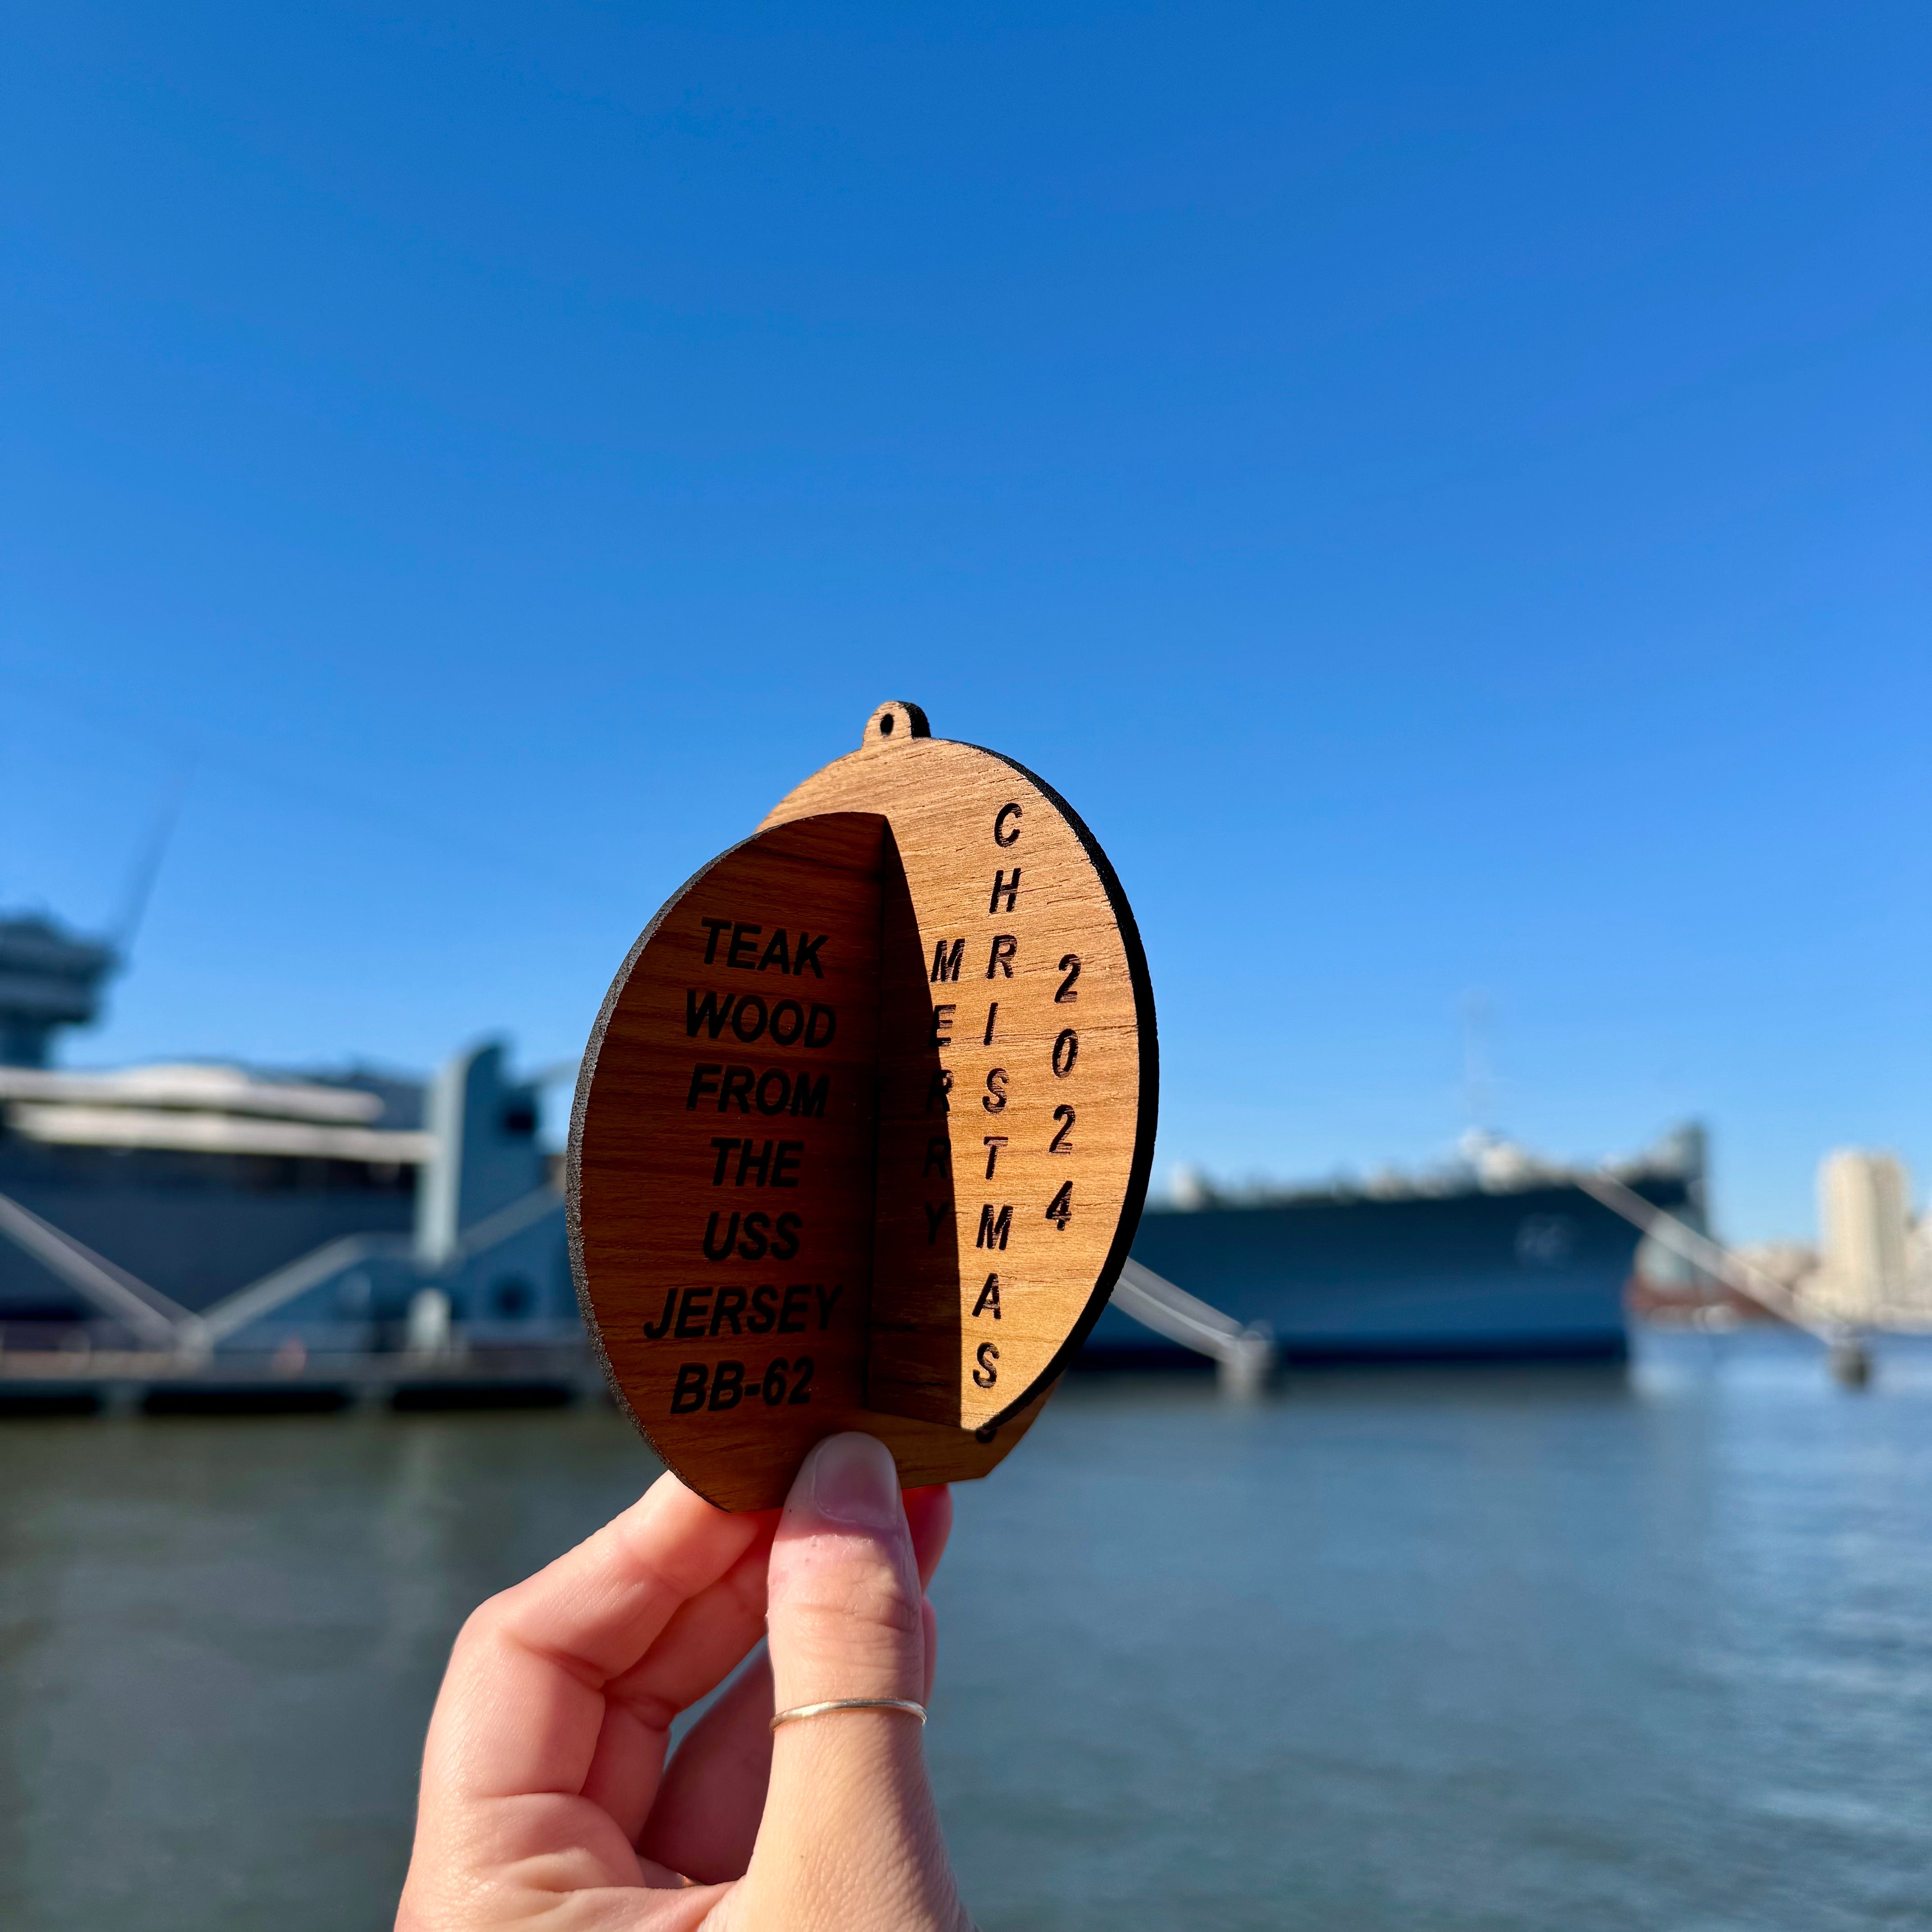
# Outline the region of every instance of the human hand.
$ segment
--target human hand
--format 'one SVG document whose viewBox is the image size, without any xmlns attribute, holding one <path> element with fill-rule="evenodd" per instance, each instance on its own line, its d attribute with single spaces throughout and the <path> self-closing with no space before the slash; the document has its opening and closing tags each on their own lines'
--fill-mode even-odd
<svg viewBox="0 0 1932 1932">
<path fill-rule="evenodd" d="M 668 1473 L 616 1520 L 534 1576 L 483 1604 L 460 1633 L 428 1730 L 414 1852 L 397 1920 L 398 1932 L 464 1932 L 530 1926 L 690 1932 L 968 1932 L 926 1775 L 919 1722 L 898 1712 L 848 1711 L 769 1729 L 773 1709 L 849 1696 L 928 1700 L 934 1660 L 934 1615 L 923 1593 L 950 1528 L 951 1498 L 944 1488 L 901 1492 L 890 1452 L 869 1436 L 846 1433 L 822 1442 L 806 1460 L 782 1512 L 730 1514 L 708 1505 Z M 664 1762 L 672 1720 L 726 1678 L 769 1630 L 769 1654 L 734 1683 Z"/>
</svg>

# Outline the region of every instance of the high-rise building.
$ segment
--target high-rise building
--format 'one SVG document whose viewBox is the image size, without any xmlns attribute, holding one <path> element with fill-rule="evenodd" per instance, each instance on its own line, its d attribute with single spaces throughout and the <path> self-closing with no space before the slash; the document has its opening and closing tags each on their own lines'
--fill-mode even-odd
<svg viewBox="0 0 1932 1932">
<path fill-rule="evenodd" d="M 1834 1313 L 1852 1322 L 1880 1322 L 1902 1312 L 1923 1293 L 1911 1277 L 1912 1238 L 1909 1179 L 1900 1161 L 1888 1153 L 1842 1149 L 1829 1154 L 1820 1166 L 1818 1183 L 1822 1247 L 1822 1266 L 1811 1292 Z"/>
</svg>

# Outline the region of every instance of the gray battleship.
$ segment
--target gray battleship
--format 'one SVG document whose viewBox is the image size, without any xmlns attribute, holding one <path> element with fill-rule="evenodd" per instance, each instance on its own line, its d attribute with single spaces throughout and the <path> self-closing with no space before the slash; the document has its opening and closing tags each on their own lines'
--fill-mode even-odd
<svg viewBox="0 0 1932 1932">
<path fill-rule="evenodd" d="M 351 1389 L 359 1382 L 426 1400 L 458 1387 L 567 1390 L 592 1378 L 568 1263 L 562 1202 L 540 1137 L 541 1081 L 512 1077 L 500 1042 L 472 1047 L 424 1083 L 368 1072 L 290 1074 L 203 1063 L 73 1072 L 52 1064 L 56 1035 L 94 1018 L 114 952 L 38 917 L 0 920 L 0 1381 L 110 1382 L 118 1372 L 152 1382 L 164 1356 L 185 1385 Z M 1628 1347 L 1624 1296 L 1640 1231 L 1589 1175 L 1547 1169 L 1494 1142 L 1454 1172 L 1364 1189 L 1222 1196 L 1198 1184 L 1144 1214 L 1125 1280 L 1085 1344 L 1084 1364 L 1149 1364 L 1206 1354 L 1238 1365 L 1278 1346 L 1290 1360 L 1619 1358 Z M 1702 1148 L 1694 1132 L 1619 1173 L 1616 1196 L 1700 1220 Z"/>
<path fill-rule="evenodd" d="M 1642 1234 L 1642 1209 L 1661 1210 L 1678 1224 L 1700 1232 L 1704 1225 L 1702 1135 L 1695 1127 L 1680 1130 L 1649 1153 L 1586 1173 L 1546 1165 L 1498 1138 L 1470 1136 L 1460 1160 L 1437 1173 L 1307 1190 L 1256 1189 L 1230 1196 L 1192 1178 L 1143 1214 L 1132 1252 L 1141 1266 L 1205 1300 L 1243 1329 L 1268 1335 L 1292 1363 L 1516 1360 L 1622 1360 L 1629 1352 L 1628 1295 Z M 1175 1358 L 1191 1345 L 1128 1318 L 1118 1296 L 1088 1339 L 1084 1360 L 1126 1365 Z"/>
</svg>

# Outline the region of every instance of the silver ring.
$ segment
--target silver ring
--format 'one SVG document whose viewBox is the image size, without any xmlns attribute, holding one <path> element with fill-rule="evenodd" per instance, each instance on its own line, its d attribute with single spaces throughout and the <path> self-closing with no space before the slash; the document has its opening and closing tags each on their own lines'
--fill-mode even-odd
<svg viewBox="0 0 1932 1932">
<path fill-rule="evenodd" d="M 828 1700 L 800 1706 L 777 1712 L 770 1721 L 772 1732 L 784 1724 L 836 1712 L 866 1710 L 885 1710 L 914 1716 L 923 1726 L 928 1715 L 924 1706 L 911 1700 L 892 1698 L 850 1698 Z"/>
</svg>

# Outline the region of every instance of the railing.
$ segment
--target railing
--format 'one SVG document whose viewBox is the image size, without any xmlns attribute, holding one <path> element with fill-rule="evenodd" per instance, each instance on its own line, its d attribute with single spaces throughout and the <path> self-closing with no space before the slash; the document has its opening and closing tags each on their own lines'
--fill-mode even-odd
<svg viewBox="0 0 1932 1932">
<path fill-rule="evenodd" d="M 1214 1360 L 1224 1392 L 1246 1397 L 1264 1388 L 1276 1366 L 1276 1351 L 1272 1333 L 1262 1328 L 1245 1326 L 1130 1258 L 1110 1298 L 1113 1306 L 1159 1335 Z"/>
<path fill-rule="evenodd" d="M 1813 1336 L 1825 1346 L 1834 1376 L 1849 1387 L 1862 1388 L 1870 1379 L 1871 1358 L 1869 1347 L 1853 1326 L 1818 1306 L 1817 1304 L 1640 1195 L 1613 1176 L 1600 1171 L 1579 1170 L 1574 1178 L 1582 1190 L 1677 1255 L 1775 1316 Z"/>
<path fill-rule="evenodd" d="M 353 1268 L 374 1260 L 405 1258 L 412 1250 L 407 1236 L 388 1234 L 354 1234 L 336 1238 L 270 1272 L 197 1314 L 111 1262 L 6 1195 L 0 1194 L 0 1238 L 8 1238 L 82 1296 L 100 1314 L 130 1333 L 139 1350 L 176 1355 L 190 1366 L 260 1319 Z M 455 1259 L 470 1259 L 562 1209 L 560 1198 L 548 1186 L 538 1188 L 463 1232 Z"/>
<path fill-rule="evenodd" d="M 76 1291 L 102 1313 L 124 1326 L 146 1346 L 172 1348 L 193 1346 L 202 1325 L 194 1314 L 5 1196 L 0 1195 L 0 1235 L 4 1236 Z"/>
</svg>

